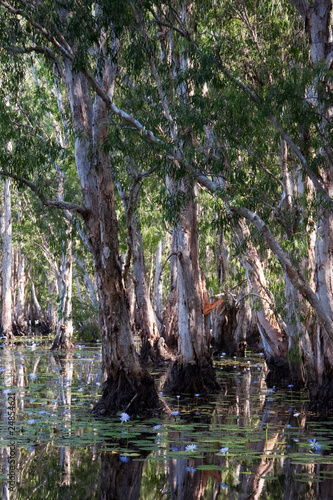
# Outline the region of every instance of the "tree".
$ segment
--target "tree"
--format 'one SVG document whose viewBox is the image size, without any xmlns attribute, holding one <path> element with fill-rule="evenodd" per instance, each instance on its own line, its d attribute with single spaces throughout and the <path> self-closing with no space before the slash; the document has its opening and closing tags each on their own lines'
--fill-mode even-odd
<svg viewBox="0 0 333 500">
<path fill-rule="evenodd" d="M 122 14 L 107 3 L 97 4 L 92 12 L 70 4 L 54 4 L 51 16 L 48 4 L 20 4 L 18 9 L 14 4 L 0 2 L 6 12 L 5 21 L 11 37 L 15 28 L 17 44 L 8 49 L 11 53 L 21 54 L 34 52 L 40 54 L 46 60 L 52 60 L 63 82 L 63 89 L 67 94 L 75 140 L 75 164 L 81 188 L 82 206 L 59 200 L 48 204 L 65 209 L 75 210 L 83 217 L 94 262 L 98 290 L 100 313 L 100 325 L 102 336 L 103 366 L 107 379 L 104 386 L 102 399 L 95 407 L 94 412 L 101 414 L 112 414 L 121 409 L 133 414 L 143 414 L 159 408 L 159 401 L 152 378 L 141 368 L 131 335 L 127 298 L 122 279 L 122 268 L 119 254 L 117 225 L 112 174 L 109 154 L 105 145 L 112 121 L 109 111 L 114 94 L 121 41 L 119 37 L 122 23 L 126 20 L 127 10 Z M 80 37 L 78 30 L 83 28 L 81 23 L 85 24 L 87 37 Z"/>
<path fill-rule="evenodd" d="M 27 186 L 47 205 L 76 213 L 84 221 L 88 244 L 93 256 L 98 290 L 103 348 L 103 363 L 108 377 L 103 402 L 96 408 L 107 413 L 117 408 L 134 407 L 140 398 L 143 381 L 151 381 L 141 367 L 132 342 L 122 262 L 119 256 L 119 237 L 114 180 L 123 158 L 130 157 L 139 165 L 159 166 L 159 179 L 165 178 L 164 205 L 171 206 L 174 226 L 171 254 L 172 296 L 164 318 L 173 307 L 174 326 L 179 335 L 179 356 L 169 374 L 170 390 L 182 377 L 182 369 L 191 374 L 192 365 L 197 368 L 196 377 L 183 377 L 185 390 L 201 392 L 213 379 L 204 315 L 204 289 L 199 262 L 196 185 L 200 186 L 214 197 L 222 225 L 228 229 L 231 243 L 237 231 L 242 263 L 246 269 L 252 291 L 263 299 L 255 317 L 274 359 L 297 373 L 297 382 L 307 382 L 315 406 L 323 396 L 327 405 L 332 404 L 332 349 L 333 335 L 331 275 L 332 176 L 331 167 L 331 42 L 330 18 L 332 7 L 330 1 L 232 2 L 204 1 L 200 10 L 195 2 L 168 3 L 128 1 L 121 4 L 104 2 L 54 3 L 50 17 L 47 4 L 0 1 L 6 15 L 1 21 L 2 57 L 7 100 L 18 103 L 18 83 L 9 78 L 14 66 L 20 74 L 33 53 L 49 72 L 52 64 L 63 82 L 57 86 L 72 124 L 71 136 L 80 191 L 54 200 L 54 191 L 48 186 L 41 188 L 35 168 L 22 169 L 22 151 L 28 157 L 34 152 L 42 163 L 48 157 L 62 159 L 59 150 L 49 136 L 50 153 L 39 139 L 41 127 L 35 123 L 33 132 L 28 121 L 14 122 L 18 135 L 14 138 L 12 121 L 3 122 L 1 164 L 10 166 L 2 173 Z M 136 238 L 130 243 L 140 247 L 141 270 L 143 253 L 139 233 L 135 230 Z M 152 402 L 142 397 L 142 405 L 158 405 L 155 391 Z M 127 224 L 132 230 L 139 220 L 135 213 Z M 31 142 L 26 146 L 22 140 L 22 129 Z M 53 185 L 56 176 L 43 174 Z M 18 115 L 15 106 L 11 107 L 7 114 Z M 8 151 L 7 145 L 12 138 L 14 151 Z M 314 260 L 311 252 L 316 238 Z"/>
<path fill-rule="evenodd" d="M 150 297 L 146 274 L 146 270 L 142 235 L 139 227 L 140 223 L 137 207 L 140 193 L 140 181 L 152 173 L 154 168 L 146 172 L 136 173 L 133 167 L 131 158 L 125 159 L 128 178 L 133 180 L 129 190 L 129 195 L 126 196 L 120 182 L 116 181 L 117 188 L 126 214 L 126 222 L 128 234 L 128 253 L 125 266 L 128 268 L 131 255 L 133 259 L 133 278 L 135 290 L 137 309 L 137 316 L 139 320 L 141 344 L 141 349 L 140 358 L 143 364 L 160 364 L 172 356 L 167 350 L 164 340 L 160 335 L 160 322 L 154 310 Z"/>
</svg>

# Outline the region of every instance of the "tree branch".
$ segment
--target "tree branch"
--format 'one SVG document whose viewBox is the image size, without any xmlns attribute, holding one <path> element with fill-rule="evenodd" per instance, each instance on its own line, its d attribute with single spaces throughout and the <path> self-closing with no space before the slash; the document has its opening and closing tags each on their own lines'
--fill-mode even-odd
<svg viewBox="0 0 333 500">
<path fill-rule="evenodd" d="M 24 185 L 28 186 L 39 198 L 44 205 L 47 206 L 64 210 L 76 211 L 85 218 L 89 217 L 90 211 L 82 206 L 77 204 L 59 200 L 51 200 L 47 199 L 36 185 L 30 181 L 15 174 L 3 170 L 0 171 L 0 175 L 5 177 L 9 177 Z"/>
<path fill-rule="evenodd" d="M 21 16 L 25 18 L 29 23 L 39 31 L 40 31 L 45 38 L 62 53 L 62 55 L 71 60 L 73 60 L 73 54 L 69 52 L 62 45 L 45 27 L 33 20 L 33 18 L 27 14 L 24 10 L 18 9 L 13 8 L 9 3 L 3 0 L 0 0 L 0 4 L 11 13 L 17 16 Z M 69 47 L 67 43 L 65 44 Z"/>
<path fill-rule="evenodd" d="M 255 213 L 245 207 L 237 206 L 233 205 L 231 200 L 228 196 L 223 194 L 220 187 L 203 174 L 198 172 L 193 167 L 189 169 L 199 183 L 203 185 L 211 192 L 216 192 L 219 196 L 228 206 L 231 211 L 247 220 L 256 227 L 259 233 L 264 239 L 267 245 L 272 251 L 275 256 L 278 260 L 283 270 L 285 271 L 293 285 L 309 303 L 313 308 L 331 340 L 333 340 L 333 321 L 327 314 L 320 301 L 307 282 L 301 271 L 293 266 L 289 257 L 282 249 L 280 245 L 275 238 L 264 221 Z"/>
</svg>

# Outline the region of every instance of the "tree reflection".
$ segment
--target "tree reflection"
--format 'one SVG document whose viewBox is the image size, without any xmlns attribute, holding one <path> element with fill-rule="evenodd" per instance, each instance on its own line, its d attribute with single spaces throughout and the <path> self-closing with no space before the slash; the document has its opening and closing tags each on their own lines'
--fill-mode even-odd
<svg viewBox="0 0 333 500">
<path fill-rule="evenodd" d="M 136 500 L 140 498 L 140 494 L 144 459 L 148 456 L 149 452 L 141 452 L 139 457 L 132 458 L 108 452 L 101 452 L 100 493 L 100 500 Z"/>
</svg>

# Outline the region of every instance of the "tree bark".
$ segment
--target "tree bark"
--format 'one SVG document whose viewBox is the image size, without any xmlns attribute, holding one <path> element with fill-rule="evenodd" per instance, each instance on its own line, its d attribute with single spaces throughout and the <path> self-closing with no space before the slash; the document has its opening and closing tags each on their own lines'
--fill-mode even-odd
<svg viewBox="0 0 333 500">
<path fill-rule="evenodd" d="M 134 280 L 136 295 L 136 299 L 140 321 L 141 334 L 140 334 L 142 344 L 140 358 L 143 364 L 160 364 L 169 357 L 164 345 L 164 339 L 160 337 L 159 326 L 160 323 L 154 311 L 150 297 L 147 283 L 142 240 L 142 236 L 138 228 L 136 217 L 135 215 L 132 220 L 132 238 L 133 258 Z"/>
<path fill-rule="evenodd" d="M 315 335 L 305 337 L 309 342 L 304 342 L 304 348 L 307 348 L 305 362 L 307 380 L 311 401 L 312 409 L 333 408 L 333 337 L 322 322 L 317 321 Z M 314 280 L 316 295 L 327 317 L 333 318 L 333 217 L 332 210 L 323 203 L 319 203 L 317 213 L 318 217 L 316 231 Z M 332 68 L 332 44 L 333 36 L 331 27 L 332 13 L 332 0 L 316 0 L 312 2 L 293 0 L 294 5 L 302 16 L 305 23 L 305 29 L 308 36 L 311 59 L 314 65 L 325 64 L 328 70 Z M 317 108 L 320 119 L 319 126 L 323 142 L 321 148 L 316 152 L 322 159 L 319 174 L 323 188 L 332 200 L 333 192 L 333 182 L 332 149 L 330 145 L 331 126 L 328 126 L 333 114 L 333 108 L 322 99 L 316 89 L 320 86 L 323 90 L 323 95 L 328 98 L 331 90 L 326 81 L 320 81 L 318 76 L 318 80 L 314 84 L 314 96 L 313 103 Z"/>
<path fill-rule="evenodd" d="M 72 246 L 70 230 L 67 233 L 67 241 L 65 250 L 63 254 L 59 288 L 59 302 L 57 326 L 57 332 L 51 350 L 66 350 L 74 346 L 72 345 L 71 338 L 73 333 L 72 314 L 72 279 L 73 269 Z"/>
<path fill-rule="evenodd" d="M 161 322 L 163 311 L 162 301 L 163 285 L 161 277 L 162 269 L 162 257 L 165 245 L 164 238 L 159 241 L 158 247 L 156 252 L 155 263 L 154 289 L 154 307 L 158 318 Z"/>
<path fill-rule="evenodd" d="M 243 265 L 245 269 L 249 288 L 252 294 L 252 305 L 256 322 L 260 335 L 266 359 L 270 372 L 268 376 L 269 385 L 288 385 L 290 382 L 290 375 L 288 362 L 286 358 L 288 350 L 288 342 L 286 334 L 279 323 L 274 313 L 272 302 L 273 298 L 268 289 L 264 272 L 263 266 L 257 251 L 252 244 L 249 238 L 250 233 L 244 221 L 240 220 L 238 224 L 237 233 L 240 244 L 246 242 L 246 246 L 242 260 Z"/>
<path fill-rule="evenodd" d="M 18 273 L 18 279 L 17 296 L 15 318 L 15 326 L 18 332 L 24 333 L 26 326 L 25 309 L 26 287 L 26 278 L 25 269 L 26 259 L 22 251 L 22 243 L 23 242 L 19 241 L 18 256 L 19 260 Z"/>
<path fill-rule="evenodd" d="M 160 323 L 154 311 L 150 297 L 149 289 L 147 281 L 142 235 L 139 226 L 139 218 L 135 211 L 138 201 L 140 189 L 140 184 L 134 180 L 129 197 L 125 197 L 121 185 L 117 181 L 117 188 L 125 210 L 129 244 L 129 250 L 133 256 L 133 280 L 135 288 L 137 311 L 137 318 L 140 330 L 141 346 L 140 360 L 145 365 L 161 365 L 164 361 L 172 356 L 165 345 L 164 339 L 160 335 Z M 128 175 L 133 177 L 134 171 L 129 158 L 127 164 Z"/>
<path fill-rule="evenodd" d="M 93 412 L 100 415 L 111 415 L 120 410 L 136 415 L 149 413 L 161 408 L 153 380 L 141 366 L 136 352 L 131 333 L 127 298 L 122 279 L 122 264 L 119 256 L 117 220 L 116 216 L 113 181 L 111 173 L 110 156 L 103 146 L 110 127 L 110 118 L 105 102 L 97 94 L 93 104 L 88 81 L 84 73 L 76 72 L 70 59 L 65 59 L 65 82 L 68 92 L 74 130 L 76 136 L 75 145 L 75 161 L 81 187 L 83 202 L 88 214 L 85 218 L 89 241 L 93 256 L 96 275 L 99 301 L 99 318 L 102 337 L 102 360 L 104 373 L 107 378 L 103 388 L 102 398 L 95 406 Z M 110 57 L 106 57 L 102 36 L 98 53 L 100 70 L 98 80 L 98 84 L 111 99 L 113 95 L 117 68 L 116 60 L 119 47 L 119 40 L 112 35 L 112 48 Z"/>
<path fill-rule="evenodd" d="M 12 327 L 12 226 L 11 203 L 11 180 L 7 178 L 4 182 L 4 228 L 3 261 L 2 263 L 3 269 L 3 286 L 2 309 L 2 326 L 4 334 L 8 339 L 13 338 Z"/>
<path fill-rule="evenodd" d="M 203 294 L 198 254 L 198 238 L 197 209 L 195 197 L 195 189 L 193 184 L 187 176 L 182 183 L 186 199 L 186 204 L 180 215 L 180 221 L 175 229 L 177 249 L 177 274 L 176 293 L 178 309 L 178 352 L 176 360 L 169 369 L 165 382 L 164 389 L 173 393 L 185 392 L 190 393 L 203 393 L 215 391 L 219 388 L 212 365 L 209 344 L 209 336 L 205 329 L 205 323 L 203 309 Z"/>
</svg>

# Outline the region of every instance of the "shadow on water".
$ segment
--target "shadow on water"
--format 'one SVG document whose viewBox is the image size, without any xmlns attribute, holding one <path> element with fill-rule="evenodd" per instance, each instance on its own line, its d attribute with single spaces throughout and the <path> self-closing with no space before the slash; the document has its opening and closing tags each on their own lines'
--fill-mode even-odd
<svg viewBox="0 0 333 500">
<path fill-rule="evenodd" d="M 221 358 L 216 364 L 221 391 L 218 395 L 203 398 L 199 393 L 193 399 L 181 394 L 171 398 L 161 394 L 168 412 L 161 418 L 139 421 L 124 421 L 119 417 L 98 420 L 91 415 L 91 409 L 100 394 L 100 350 L 95 347 L 78 346 L 70 356 L 51 353 L 36 342 L 27 341 L 13 349 L 2 348 L 0 354 L 1 398 L 0 447 L 2 499 L 134 499 L 150 500 L 223 499 L 242 500 L 259 499 L 308 500 L 333 498 L 333 420 L 323 419 L 306 411 L 307 396 L 290 388 L 286 391 L 269 390 L 265 385 L 266 367 L 259 355 L 246 358 Z"/>
</svg>

